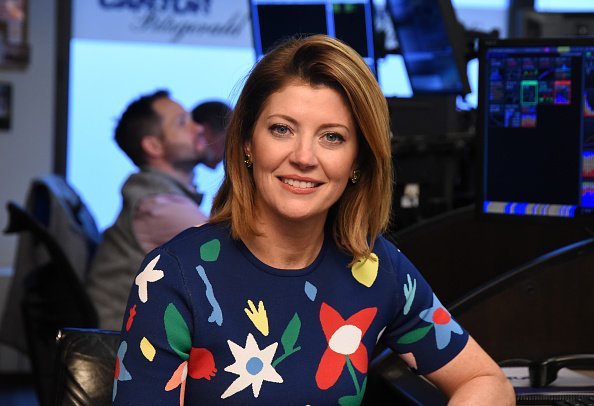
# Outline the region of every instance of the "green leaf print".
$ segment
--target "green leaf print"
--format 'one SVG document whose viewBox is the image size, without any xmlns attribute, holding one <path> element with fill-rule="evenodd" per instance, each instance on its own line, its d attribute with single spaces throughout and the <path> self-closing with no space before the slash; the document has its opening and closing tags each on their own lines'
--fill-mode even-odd
<svg viewBox="0 0 594 406">
<path fill-rule="evenodd" d="M 188 327 L 182 316 L 172 302 L 167 307 L 164 314 L 164 322 L 167 339 L 169 344 L 174 351 L 179 355 L 182 360 L 188 360 L 191 348 L 191 340 Z"/>
<path fill-rule="evenodd" d="M 300 333 L 301 323 L 300 319 L 297 313 L 295 314 L 288 324 L 283 333 L 281 337 L 281 344 L 282 344 L 284 353 L 280 357 L 273 361 L 271 365 L 275 367 L 286 358 L 302 348 L 299 346 L 295 347 L 296 342 Z"/>
<path fill-rule="evenodd" d="M 220 252 L 220 242 L 218 239 L 214 239 L 204 244 L 200 247 L 200 256 L 203 261 L 209 262 L 213 262 L 217 260 Z"/>
<path fill-rule="evenodd" d="M 298 338 L 300 332 L 301 322 L 299 317 L 296 312 L 295 314 L 287 326 L 282 335 L 281 340 L 282 345 L 285 353 L 292 352 Z"/>
<path fill-rule="evenodd" d="M 338 402 L 340 406 L 359 406 L 361 403 L 362 399 L 360 395 L 350 395 L 339 398 Z"/>
<path fill-rule="evenodd" d="M 397 344 L 410 344 L 418 341 L 422 339 L 432 328 L 434 324 L 430 324 L 430 325 L 413 330 L 407 333 L 398 339 Z"/>
<path fill-rule="evenodd" d="M 361 404 L 364 396 L 366 387 L 367 377 L 365 377 L 362 384 L 360 392 L 356 395 L 350 395 L 341 397 L 338 401 L 339 405 L 344 406 L 357 406 Z"/>
</svg>

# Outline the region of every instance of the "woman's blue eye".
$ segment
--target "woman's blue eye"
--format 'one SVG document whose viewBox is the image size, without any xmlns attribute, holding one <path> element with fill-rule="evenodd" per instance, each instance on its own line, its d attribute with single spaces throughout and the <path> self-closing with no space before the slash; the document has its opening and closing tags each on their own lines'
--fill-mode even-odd
<svg viewBox="0 0 594 406">
<path fill-rule="evenodd" d="M 276 124 L 272 126 L 271 129 L 274 133 L 281 135 L 285 135 L 289 133 L 289 129 L 287 126 L 283 125 Z"/>
<path fill-rule="evenodd" d="M 337 133 L 329 133 L 325 134 L 325 136 L 328 141 L 334 143 L 336 143 L 344 141 L 344 137 L 341 135 Z"/>
</svg>

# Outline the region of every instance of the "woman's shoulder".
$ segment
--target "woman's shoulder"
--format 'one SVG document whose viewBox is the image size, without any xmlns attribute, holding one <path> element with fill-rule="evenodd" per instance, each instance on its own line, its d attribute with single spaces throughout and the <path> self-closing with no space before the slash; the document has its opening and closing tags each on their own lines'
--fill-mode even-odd
<svg viewBox="0 0 594 406">
<path fill-rule="evenodd" d="M 384 236 L 380 234 L 374 243 L 372 252 L 377 256 L 380 261 L 380 267 L 384 266 L 392 271 L 397 270 L 407 270 L 415 267 L 406 256 L 394 243 Z"/>
<path fill-rule="evenodd" d="M 373 246 L 373 251 L 377 256 L 381 253 L 384 255 L 399 256 L 404 254 L 400 251 L 395 244 L 383 235 L 379 235 L 375 240 Z"/>
<path fill-rule="evenodd" d="M 231 238 L 229 227 L 223 224 L 214 224 L 206 223 L 201 225 L 188 228 L 177 235 L 166 243 L 162 245 L 162 249 L 174 254 L 180 252 L 184 252 L 189 249 L 198 249 L 206 244 L 219 244 L 222 242 Z"/>
</svg>

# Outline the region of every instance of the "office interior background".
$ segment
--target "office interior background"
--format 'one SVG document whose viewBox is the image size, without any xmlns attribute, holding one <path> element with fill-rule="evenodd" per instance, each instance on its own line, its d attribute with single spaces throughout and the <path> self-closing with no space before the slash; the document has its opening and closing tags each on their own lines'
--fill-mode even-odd
<svg viewBox="0 0 594 406">
<path fill-rule="evenodd" d="M 94 21 L 92 13 L 77 10 L 77 1 L 72 1 L 72 33 L 70 38 L 58 38 L 58 2 L 28 0 L 28 40 L 30 48 L 30 61 L 25 69 L 1 71 L 3 81 L 12 87 L 11 127 L 1 133 L 0 142 L 2 173 L 12 175 L 2 177 L 2 206 L 9 199 L 23 203 L 31 178 L 58 168 L 76 188 L 90 207 L 101 230 L 112 222 L 119 208 L 119 187 L 133 166 L 113 141 L 113 130 L 117 119 L 127 104 L 138 95 L 160 88 L 166 88 L 189 110 L 202 100 L 219 99 L 233 104 L 242 80 L 256 60 L 249 17 L 249 1 L 237 8 L 245 20 L 237 37 L 231 44 L 181 44 L 172 39 L 170 43 L 115 40 L 107 36 L 109 21 Z M 453 4 L 460 20 L 468 27 L 489 31 L 498 30 L 505 37 L 507 29 L 507 0 L 455 0 Z M 390 96 L 411 96 L 411 90 L 401 58 L 394 57 L 379 65 L 382 86 Z M 208 211 L 214 191 L 222 175 L 221 166 L 212 172 L 201 166 L 197 170 L 198 187 L 207 194 L 202 208 Z M 16 242 L 14 236 L 0 235 L 0 267 L 5 275 L 9 273 Z M 69 57 L 68 72 L 57 72 L 57 64 Z M 476 83 L 476 62 L 471 62 L 469 72 Z M 467 96 L 469 105 L 476 105 L 476 91 Z M 212 8 L 224 6 L 225 0 L 212 1 Z M 0 224 L 6 224 L 6 213 L 3 209 L 0 213 Z M 89 38 L 91 30 L 98 31 L 97 38 Z M 57 123 L 62 117 L 66 112 L 66 123 Z M 117 21 L 118 9 L 110 12 Z"/>
<path fill-rule="evenodd" d="M 182 41 L 173 37 L 153 41 L 121 40 L 108 20 L 98 20 L 92 10 L 85 12 L 81 4 L 90 0 L 70 0 L 67 8 L 57 0 L 28 0 L 26 34 L 30 57 L 26 66 L 16 69 L 0 69 L 0 83 L 10 88 L 10 126 L 0 131 L 0 227 L 5 228 L 8 219 L 4 206 L 9 201 L 24 202 L 31 180 L 46 173 L 61 172 L 81 195 L 102 230 L 114 220 L 120 204 L 119 188 L 133 167 L 113 142 L 113 131 L 116 121 L 128 102 L 140 94 L 166 87 L 188 110 L 201 101 L 212 99 L 224 100 L 233 105 L 243 78 L 256 60 L 250 18 L 250 2 L 233 0 L 195 1 L 216 14 L 232 3 L 236 13 L 236 35 L 231 39 Z M 569 222 L 518 222 L 508 219 L 497 223 L 485 238 L 476 237 L 486 229 L 474 222 L 476 212 L 467 208 L 476 204 L 476 141 L 478 90 L 478 61 L 472 53 L 478 38 L 514 38 L 546 36 L 586 36 L 594 33 L 594 7 L 589 0 L 562 1 L 500 0 L 451 0 L 456 17 L 464 28 L 465 66 L 470 87 L 468 94 L 418 97 L 413 92 L 402 55 L 377 52 L 377 75 L 398 125 L 394 132 L 397 175 L 394 222 L 392 239 L 414 258 L 421 271 L 428 268 L 428 278 L 448 301 L 454 301 L 468 288 L 473 288 L 495 276 L 561 247 L 587 239 L 592 229 Z M 0 312 L 9 288 L 17 236 L 1 234 L 0 239 Z M 215 171 L 199 166 L 196 180 L 206 196 L 202 209 L 208 210 L 223 172 L 220 165 Z M 27 360 L 0 345 L 0 372 L 28 369 Z M 374 22 L 385 47 L 394 46 L 395 35 L 377 13 Z M 414 226 L 457 211 L 461 222 L 445 226 L 437 223 L 421 231 Z M 95 7 L 105 6 L 118 24 L 124 4 L 135 2 L 94 0 Z M 444 271 L 431 273 L 435 264 L 421 258 L 429 249 Z M 474 267 L 474 276 L 464 275 L 462 283 L 455 270 Z M 376 12 L 386 9 L 386 0 L 373 0 Z M 482 255 L 484 261 L 492 254 L 494 259 L 488 265 L 476 258 Z M 437 108 L 433 126 L 424 126 Z M 72 30 L 65 33 L 62 26 L 67 19 Z M 518 255 L 504 256 L 509 251 L 519 251 Z"/>
</svg>

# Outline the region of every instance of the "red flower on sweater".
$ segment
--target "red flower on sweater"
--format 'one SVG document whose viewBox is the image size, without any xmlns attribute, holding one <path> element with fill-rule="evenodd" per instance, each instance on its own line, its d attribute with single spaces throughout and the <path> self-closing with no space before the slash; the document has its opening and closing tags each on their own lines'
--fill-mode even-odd
<svg viewBox="0 0 594 406">
<path fill-rule="evenodd" d="M 359 372 L 366 373 L 368 368 L 368 351 L 361 341 L 372 322 L 377 312 L 377 308 L 367 308 L 359 311 L 346 320 L 333 308 L 326 303 L 322 303 L 320 311 L 320 320 L 328 345 L 320 361 L 316 375 L 316 382 L 319 388 L 324 390 L 333 386 L 341 374 L 348 359 Z"/>
</svg>

